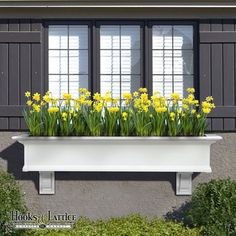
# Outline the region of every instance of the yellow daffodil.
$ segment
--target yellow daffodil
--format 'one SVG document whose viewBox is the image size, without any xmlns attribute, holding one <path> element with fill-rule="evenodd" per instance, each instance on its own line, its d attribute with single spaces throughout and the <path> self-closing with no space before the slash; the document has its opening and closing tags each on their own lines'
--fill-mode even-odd
<svg viewBox="0 0 236 236">
<path fill-rule="evenodd" d="M 93 106 L 96 112 L 101 112 L 103 108 L 103 104 L 99 102 L 100 103 L 94 103 Z"/>
<path fill-rule="evenodd" d="M 25 103 L 29 106 L 31 106 L 33 103 L 33 101 L 29 100 Z"/>
<path fill-rule="evenodd" d="M 113 98 L 112 101 L 113 104 L 117 104 L 119 100 L 120 99 Z"/>
<path fill-rule="evenodd" d="M 188 88 L 185 90 L 189 93 L 193 93 L 191 94 L 195 93 L 195 89 L 193 88 Z"/>
<path fill-rule="evenodd" d="M 147 93 L 147 88 L 140 88 L 137 90 L 141 93 Z"/>
<path fill-rule="evenodd" d="M 208 96 L 207 98 L 206 96 L 206 101 L 208 102 L 212 102 L 213 101 L 213 97 L 212 96 Z"/>
<path fill-rule="evenodd" d="M 195 114 L 196 112 L 196 110 L 194 109 L 190 111 L 192 112 L 190 113 Z"/>
<path fill-rule="evenodd" d="M 33 106 L 33 108 L 36 112 L 40 112 L 41 110 L 41 109 L 40 105 L 35 104 L 31 105 Z"/>
<path fill-rule="evenodd" d="M 49 95 L 47 94 L 43 96 L 43 100 L 47 103 L 50 103 L 51 101 L 51 99 Z"/>
<path fill-rule="evenodd" d="M 52 104 L 52 105 L 56 105 L 58 103 L 59 99 L 57 98 L 55 98 L 51 100 Z"/>
<path fill-rule="evenodd" d="M 25 97 L 29 98 L 31 95 L 32 94 L 28 91 L 25 92 Z"/>
<path fill-rule="evenodd" d="M 208 101 L 203 101 L 202 103 L 202 107 L 205 108 L 215 108 L 215 104 L 214 103 L 206 102 Z"/>
<path fill-rule="evenodd" d="M 87 100 L 86 103 L 89 107 L 92 105 L 93 101 L 91 100 Z"/>
<path fill-rule="evenodd" d="M 72 99 L 72 95 L 68 93 L 64 93 L 63 95 L 63 99 L 67 100 L 71 100 Z"/>
<path fill-rule="evenodd" d="M 201 116 L 200 114 L 196 114 L 198 115 L 196 116 L 198 119 L 202 117 Z"/>
<path fill-rule="evenodd" d="M 85 88 L 80 88 L 79 91 L 81 93 L 87 93 L 89 91 Z"/>
<path fill-rule="evenodd" d="M 182 107 L 183 109 L 188 110 L 189 108 L 190 107 L 186 104 L 183 104 Z"/>
<path fill-rule="evenodd" d="M 87 91 L 86 93 L 85 91 L 85 97 L 87 98 L 91 96 L 91 92 Z"/>
<path fill-rule="evenodd" d="M 180 95 L 177 93 L 172 93 L 171 95 L 171 99 L 176 100 L 180 100 Z"/>
<path fill-rule="evenodd" d="M 174 121 L 175 119 L 176 114 L 174 112 L 170 112 L 169 116 L 170 116 L 171 121 Z"/>
<path fill-rule="evenodd" d="M 146 93 L 142 93 L 140 97 L 144 102 L 148 100 L 148 94 Z"/>
<path fill-rule="evenodd" d="M 133 93 L 133 97 L 138 97 L 139 95 L 139 93 L 137 91 Z"/>
<path fill-rule="evenodd" d="M 33 96 L 33 99 L 38 102 L 40 101 L 40 94 L 39 93 L 35 93 Z"/>
<path fill-rule="evenodd" d="M 122 117 L 124 121 L 126 121 L 128 116 L 128 113 L 126 112 L 122 112 Z"/>
<path fill-rule="evenodd" d="M 211 110 L 210 108 L 204 108 L 202 109 L 203 113 L 208 114 L 212 111 Z"/>
<path fill-rule="evenodd" d="M 167 111 L 167 108 L 165 107 L 155 107 L 155 111 L 158 113 L 163 113 Z"/>
<path fill-rule="evenodd" d="M 142 105 L 142 110 L 147 113 L 149 109 L 148 110 L 148 106 L 144 105 Z"/>
<path fill-rule="evenodd" d="M 101 95 L 99 93 L 95 93 L 93 97 L 94 99 L 94 100 L 98 101 L 101 100 Z"/>
<path fill-rule="evenodd" d="M 108 92 L 106 92 L 103 98 L 103 100 L 107 103 L 113 102 L 112 101 L 111 94 L 109 90 Z"/>
<path fill-rule="evenodd" d="M 51 113 L 55 113 L 59 112 L 59 107 L 50 107 L 49 109 L 48 107 L 48 112 Z"/>
<path fill-rule="evenodd" d="M 111 113 L 115 113 L 119 111 L 120 110 L 119 107 L 112 107 L 108 108 L 108 111 Z"/>
<path fill-rule="evenodd" d="M 123 95 L 123 99 L 128 100 L 132 100 L 132 94 L 130 93 L 124 93 Z"/>
<path fill-rule="evenodd" d="M 69 115 L 65 112 L 62 112 L 61 116 L 62 116 L 63 121 L 66 121 L 68 116 Z"/>
</svg>

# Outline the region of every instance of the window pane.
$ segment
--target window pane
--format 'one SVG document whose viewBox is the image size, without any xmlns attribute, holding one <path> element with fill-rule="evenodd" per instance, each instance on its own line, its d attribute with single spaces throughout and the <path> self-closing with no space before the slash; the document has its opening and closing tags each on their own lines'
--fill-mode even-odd
<svg viewBox="0 0 236 236">
<path fill-rule="evenodd" d="M 62 97 L 62 94 L 65 93 L 71 92 L 74 96 L 78 96 L 78 89 L 82 87 L 88 87 L 88 25 L 68 25 L 62 26 L 58 26 L 49 26 L 49 89 L 54 96 Z"/>
<path fill-rule="evenodd" d="M 140 86 L 140 53 L 140 26 L 127 25 L 125 26 L 123 25 L 119 26 L 116 25 L 112 26 L 101 26 L 100 33 L 100 65 L 101 93 L 105 93 L 107 91 L 111 91 L 112 96 L 117 98 L 121 98 L 122 93 L 134 91 L 134 89 L 138 89 Z"/>
<path fill-rule="evenodd" d="M 118 50 L 101 50 L 100 55 L 101 53 L 100 65 L 101 63 L 101 74 L 120 74 L 120 51 Z"/>
<path fill-rule="evenodd" d="M 119 98 L 120 96 L 120 76 L 114 75 L 102 75 L 101 78 L 101 94 L 103 95 L 108 91 L 110 91 L 113 98 Z"/>
<path fill-rule="evenodd" d="M 88 74 L 88 51 L 86 50 L 70 50 L 69 53 L 69 73 L 72 74 Z"/>
<path fill-rule="evenodd" d="M 55 50 L 50 50 L 49 53 L 49 74 L 64 74 L 68 73 L 68 51 L 66 50 L 59 50 L 61 51 Z"/>
<path fill-rule="evenodd" d="M 173 61 L 172 57 L 161 56 L 157 56 L 160 55 L 157 51 L 153 51 L 153 74 L 172 74 L 172 65 Z M 164 53 L 163 53 L 164 55 L 166 54 Z"/>
<path fill-rule="evenodd" d="M 121 94 L 128 93 L 136 91 L 141 87 L 140 80 L 140 76 L 132 75 L 123 75 L 121 78 Z"/>
<path fill-rule="evenodd" d="M 152 59 L 153 67 L 152 71 L 153 75 L 153 91 L 159 91 L 162 95 L 169 96 L 173 92 L 181 93 L 179 94 L 184 97 L 186 88 L 193 86 L 193 26 L 180 25 L 174 26 L 176 25 L 161 25 L 159 26 L 153 26 L 152 39 L 153 43 L 152 48 Z"/>
<path fill-rule="evenodd" d="M 164 76 L 160 76 L 161 75 L 157 76 L 153 76 L 153 92 L 159 92 L 163 97 L 164 93 Z"/>
<path fill-rule="evenodd" d="M 53 97 L 62 97 L 62 94 L 68 92 L 68 76 L 62 75 L 50 75 L 49 78 L 49 90 L 52 94 Z"/>
<path fill-rule="evenodd" d="M 175 50 L 174 53 L 174 74 L 189 74 L 189 75 L 193 74 L 193 54 L 192 50 Z"/>
<path fill-rule="evenodd" d="M 82 88 L 88 88 L 88 76 L 86 75 L 71 75 L 69 78 L 69 91 L 74 97 L 78 97 L 79 95 L 79 89 Z"/>
<path fill-rule="evenodd" d="M 171 49 L 172 47 L 172 26 L 153 26 L 153 39 L 152 37 L 153 45 L 153 49 Z"/>
<path fill-rule="evenodd" d="M 173 36 L 174 42 L 174 48 L 177 49 L 192 49 L 193 47 L 193 27 L 191 26 L 174 26 L 173 29 L 174 38 Z"/>
<path fill-rule="evenodd" d="M 140 27 L 138 26 L 121 26 L 121 49 L 140 49 Z"/>
<path fill-rule="evenodd" d="M 121 74 L 140 74 L 140 51 L 138 50 L 122 50 L 121 53 Z"/>
<path fill-rule="evenodd" d="M 67 49 L 68 45 L 68 33 L 67 26 L 49 26 L 49 49 Z"/>
<path fill-rule="evenodd" d="M 69 26 L 69 49 L 88 49 L 88 26 Z"/>
<path fill-rule="evenodd" d="M 118 26 L 112 25 L 114 26 L 101 26 L 100 31 L 100 49 L 120 49 L 120 27 Z"/>
</svg>

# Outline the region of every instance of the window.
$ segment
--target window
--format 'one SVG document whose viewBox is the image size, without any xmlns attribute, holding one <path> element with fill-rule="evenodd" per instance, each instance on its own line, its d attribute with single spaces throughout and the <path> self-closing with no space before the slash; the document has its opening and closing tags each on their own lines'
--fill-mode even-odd
<svg viewBox="0 0 236 236">
<path fill-rule="evenodd" d="M 193 87 L 193 26 L 177 25 L 154 25 L 152 28 L 152 71 L 153 91 L 159 91 L 162 95 L 167 96 L 174 92 L 181 94 L 183 96 L 185 96 L 186 88 Z"/>
<path fill-rule="evenodd" d="M 181 93 L 182 97 L 186 95 L 186 88 L 193 87 L 197 84 L 194 80 L 196 76 L 196 62 L 196 55 L 194 51 L 195 40 L 194 35 L 195 23 L 184 23 L 184 21 L 173 24 L 167 22 L 151 21 L 143 21 L 120 21 L 114 22 L 105 21 L 89 21 L 70 24 L 62 25 L 64 24 L 49 25 L 48 30 L 48 51 L 49 63 L 48 68 L 49 90 L 52 92 L 53 96 L 60 97 L 66 92 L 72 93 L 73 97 L 78 97 L 79 93 L 79 88 L 83 87 L 88 88 L 93 92 L 101 92 L 103 95 L 106 91 L 110 91 L 113 98 L 121 97 L 123 93 L 136 91 L 140 87 L 148 87 L 151 92 L 159 91 L 163 96 L 168 96 L 173 92 Z"/>
<path fill-rule="evenodd" d="M 118 25 L 102 25 L 100 28 L 100 86 L 101 94 L 103 94 L 107 91 L 111 91 L 112 97 L 117 98 L 121 97 L 122 94 L 128 92 L 132 92 L 136 90 L 140 87 L 140 26 L 124 25 L 126 26 Z"/>
<path fill-rule="evenodd" d="M 88 88 L 88 26 L 82 25 L 58 25 L 56 26 L 49 26 L 49 91 L 51 91 L 53 96 L 57 97 L 61 97 L 63 93 L 70 93 L 77 97 L 79 88 L 82 87 Z"/>
</svg>

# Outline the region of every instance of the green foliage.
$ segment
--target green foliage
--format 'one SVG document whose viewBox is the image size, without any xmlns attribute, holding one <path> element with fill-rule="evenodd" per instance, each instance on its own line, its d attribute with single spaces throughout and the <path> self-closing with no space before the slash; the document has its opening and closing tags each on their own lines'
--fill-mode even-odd
<svg viewBox="0 0 236 236">
<path fill-rule="evenodd" d="M 20 192 L 20 187 L 17 183 L 12 175 L 8 173 L 1 170 L 0 171 L 0 235 L 9 235 L 14 232 L 14 230 L 10 221 L 11 221 L 11 212 L 14 211 L 18 211 L 22 213 L 26 212 L 26 207 L 25 207 L 21 191 Z"/>
<path fill-rule="evenodd" d="M 158 219 L 154 219 L 149 222 L 146 218 L 139 215 L 129 215 L 131 216 L 113 218 L 103 221 L 101 220 L 93 221 L 86 218 L 80 218 L 76 223 L 72 230 L 45 230 L 29 231 L 23 235 L 26 236 L 39 236 L 43 235 L 48 236 L 101 236 L 168 236 L 199 236 L 201 232 L 197 229 L 191 229 L 183 226 L 182 224 L 174 222 L 170 222 Z"/>
<path fill-rule="evenodd" d="M 191 203 L 190 208 L 187 212 L 186 220 L 194 226 L 201 227 L 203 228 L 204 235 L 211 236 L 227 236 L 231 234 L 236 231 L 236 181 L 226 179 L 224 180 L 212 180 L 208 183 L 199 184 L 199 185 L 193 194 Z"/>
</svg>

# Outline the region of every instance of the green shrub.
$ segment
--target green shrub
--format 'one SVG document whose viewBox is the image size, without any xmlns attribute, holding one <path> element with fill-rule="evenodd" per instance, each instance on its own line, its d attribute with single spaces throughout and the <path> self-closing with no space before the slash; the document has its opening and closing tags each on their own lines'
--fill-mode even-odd
<svg viewBox="0 0 236 236">
<path fill-rule="evenodd" d="M 0 171 L 0 235 L 9 235 L 14 233 L 14 230 L 11 223 L 11 212 L 14 211 L 25 212 L 26 209 L 24 203 L 21 191 L 19 186 L 12 175 L 8 173 L 1 170 Z"/>
<path fill-rule="evenodd" d="M 23 235 L 25 236 L 87 236 L 168 236 L 199 236 L 201 232 L 197 229 L 191 229 L 182 225 L 182 224 L 174 222 L 166 221 L 158 219 L 154 219 L 148 222 L 147 218 L 138 215 L 131 215 L 126 217 L 122 217 L 112 218 L 108 220 L 101 220 L 93 221 L 86 218 L 79 218 L 75 225 L 73 229 L 69 230 L 48 230 L 43 229 L 41 230 L 29 231 Z"/>
<path fill-rule="evenodd" d="M 212 180 L 208 183 L 199 184 L 199 185 L 193 194 L 191 203 L 189 209 L 186 214 L 186 219 L 192 226 L 202 227 L 204 234 L 208 236 L 225 236 L 232 235 L 236 230 L 236 181 L 228 179 L 224 180 Z"/>
</svg>

